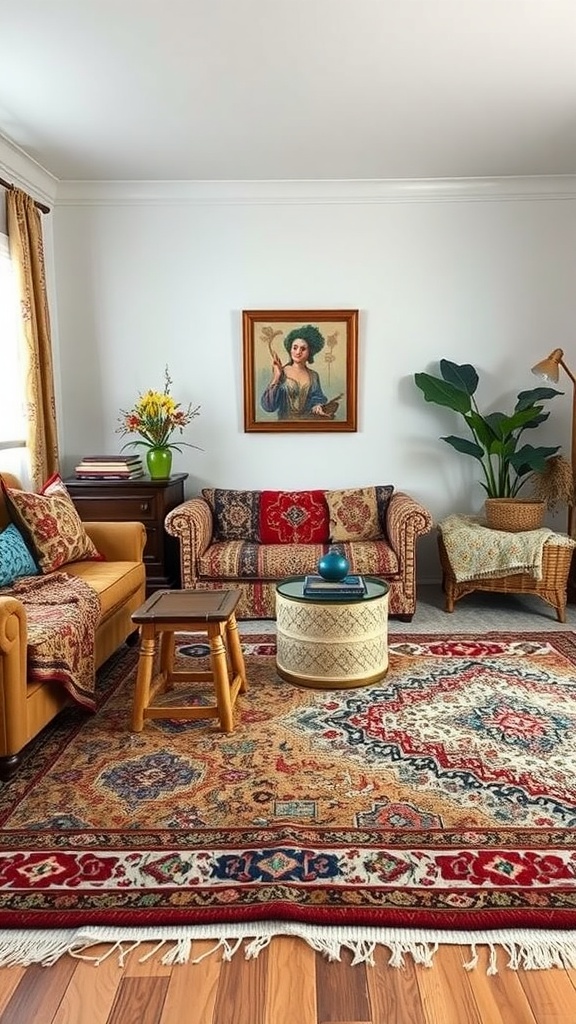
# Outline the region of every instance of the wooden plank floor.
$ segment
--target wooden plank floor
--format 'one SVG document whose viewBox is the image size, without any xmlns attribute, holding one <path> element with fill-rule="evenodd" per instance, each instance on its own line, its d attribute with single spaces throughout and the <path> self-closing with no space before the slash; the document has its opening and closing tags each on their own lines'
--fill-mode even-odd
<svg viewBox="0 0 576 1024">
<path fill-rule="evenodd" d="M 331 963 L 298 938 L 278 937 L 254 959 L 246 962 L 241 951 L 229 962 L 222 962 L 218 952 L 197 963 L 165 968 L 156 955 L 144 963 L 138 961 L 154 945 L 146 943 L 129 953 L 122 968 L 114 954 L 98 965 L 65 956 L 52 967 L 0 968 L 0 1024 L 576 1024 L 576 970 L 518 971 L 507 970 L 505 953 L 498 953 L 499 974 L 487 975 L 488 951 L 480 948 L 478 968 L 468 972 L 462 965 L 471 958 L 468 947 L 443 946 L 437 952 L 431 969 L 415 965 L 409 957 L 402 969 L 390 968 L 386 950 L 377 950 L 374 967 L 350 964 L 350 955 Z M 213 948 L 212 941 L 194 942 L 193 958 Z M 94 953 L 105 952 L 106 947 L 95 947 Z"/>
</svg>

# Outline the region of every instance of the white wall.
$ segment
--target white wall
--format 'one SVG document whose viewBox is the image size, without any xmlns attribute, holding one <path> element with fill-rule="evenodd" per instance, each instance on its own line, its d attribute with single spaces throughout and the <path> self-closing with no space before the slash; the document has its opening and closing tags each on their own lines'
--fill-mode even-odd
<svg viewBox="0 0 576 1024">
<path fill-rule="evenodd" d="M 475 464 L 439 440 L 441 434 L 462 432 L 456 415 L 425 403 L 413 380 L 415 371 L 435 370 L 441 357 L 474 364 L 481 374 L 480 405 L 510 411 L 518 391 L 537 385 L 529 367 L 556 346 L 565 347 L 568 363 L 574 365 L 576 206 L 576 179 L 505 179 L 493 182 L 471 179 L 452 183 L 163 183 L 133 184 L 60 183 L 53 217 L 60 400 L 60 440 L 64 472 L 69 472 L 82 454 L 119 451 L 124 440 L 115 432 L 120 408 L 129 408 L 139 391 L 162 386 L 164 366 L 168 362 L 177 400 L 201 404 L 201 414 L 184 436 L 205 450 L 175 453 L 174 470 L 189 472 L 187 494 L 206 486 L 293 488 L 312 486 L 336 487 L 389 482 L 421 499 L 437 520 L 451 511 L 479 511 L 484 500 Z M 241 311 L 257 309 L 354 308 L 359 310 L 359 432 L 348 434 L 243 433 Z M 551 420 L 538 432 L 539 443 L 562 443 L 568 455 L 572 390 L 565 379 L 566 396 L 553 402 Z M 434 535 L 420 542 L 420 579 L 440 576 Z M 563 512 L 552 525 L 564 529 Z"/>
</svg>

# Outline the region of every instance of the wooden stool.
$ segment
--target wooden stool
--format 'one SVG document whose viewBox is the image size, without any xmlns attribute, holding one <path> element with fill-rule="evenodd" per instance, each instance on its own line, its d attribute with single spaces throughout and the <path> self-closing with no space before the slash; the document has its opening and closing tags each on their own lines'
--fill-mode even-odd
<svg viewBox="0 0 576 1024">
<path fill-rule="evenodd" d="M 141 607 L 132 614 L 132 620 L 141 627 L 141 643 L 132 715 L 132 731 L 141 732 L 146 718 L 185 719 L 218 718 L 221 730 L 228 733 L 233 731 L 233 709 L 238 693 L 247 690 L 245 667 L 234 611 L 240 597 L 239 590 L 206 591 L 176 590 L 162 590 L 154 592 Z M 207 634 L 210 650 L 211 671 L 174 671 L 175 631 L 201 631 Z M 158 693 L 173 690 L 175 682 L 189 682 L 213 680 L 217 704 L 208 706 L 163 706 L 151 707 L 150 703 Z M 160 657 L 158 673 L 153 677 L 156 651 L 156 639 L 160 636 Z M 233 678 L 229 677 L 227 651 L 230 658 Z"/>
</svg>

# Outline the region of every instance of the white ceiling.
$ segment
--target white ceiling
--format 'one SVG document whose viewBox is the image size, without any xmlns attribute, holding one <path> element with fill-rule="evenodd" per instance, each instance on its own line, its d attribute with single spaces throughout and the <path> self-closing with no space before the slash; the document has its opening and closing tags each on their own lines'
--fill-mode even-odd
<svg viewBox="0 0 576 1024">
<path fill-rule="evenodd" d="M 0 0 L 0 132 L 59 180 L 219 180 L 480 177 L 576 173 L 576 0 Z"/>
</svg>

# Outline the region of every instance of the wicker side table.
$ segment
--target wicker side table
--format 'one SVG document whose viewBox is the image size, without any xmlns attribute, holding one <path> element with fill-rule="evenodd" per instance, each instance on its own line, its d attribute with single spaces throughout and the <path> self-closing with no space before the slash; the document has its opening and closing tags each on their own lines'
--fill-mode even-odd
<svg viewBox="0 0 576 1024">
<path fill-rule="evenodd" d="M 530 594 L 536 595 L 556 609 L 557 619 L 563 624 L 566 620 L 567 584 L 573 552 L 573 547 L 550 544 L 544 545 L 542 567 L 542 579 L 538 580 L 529 574 L 524 573 L 474 579 L 463 581 L 456 581 L 440 531 L 438 531 L 438 545 L 442 570 L 442 584 L 445 597 L 445 610 L 453 613 L 455 602 L 460 598 L 475 591 L 503 593 Z"/>
</svg>

